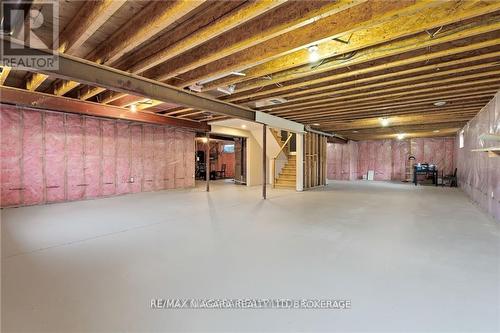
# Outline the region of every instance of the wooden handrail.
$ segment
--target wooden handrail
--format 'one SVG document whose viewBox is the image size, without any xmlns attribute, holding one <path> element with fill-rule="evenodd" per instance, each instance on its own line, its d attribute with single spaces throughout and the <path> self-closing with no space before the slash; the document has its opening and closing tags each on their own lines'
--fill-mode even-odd
<svg viewBox="0 0 500 333">
<path fill-rule="evenodd" d="M 287 139 L 278 152 L 274 158 L 275 160 L 283 150 L 288 143 L 291 139 L 293 135 L 293 133 L 290 133 Z"/>
<path fill-rule="evenodd" d="M 273 170 L 272 169 L 273 178 L 273 188 L 275 188 L 276 178 L 276 159 L 277 159 L 279 155 L 287 145 L 291 139 L 293 135 L 293 133 L 290 133 L 284 144 L 282 145 L 280 149 L 276 155 L 273 159 L 273 166 L 272 164 Z"/>
</svg>

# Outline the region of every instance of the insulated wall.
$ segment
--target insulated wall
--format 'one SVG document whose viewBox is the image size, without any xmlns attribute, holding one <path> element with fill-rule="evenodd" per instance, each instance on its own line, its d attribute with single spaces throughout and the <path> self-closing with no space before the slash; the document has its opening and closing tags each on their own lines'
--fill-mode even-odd
<svg viewBox="0 0 500 333">
<path fill-rule="evenodd" d="M 1 175 L 0 202 L 1 207 L 29 205 L 77 200 L 145 191 L 190 187 L 194 186 L 195 150 L 194 133 L 181 129 L 75 115 L 13 107 L 0 104 Z"/>
<path fill-rule="evenodd" d="M 455 138 L 415 138 L 406 140 L 376 140 L 355 142 L 351 141 L 347 144 L 328 143 L 328 179 L 335 180 L 353 180 L 360 179 L 370 170 L 374 170 L 374 180 L 406 180 L 409 165 L 407 160 L 410 155 L 415 156 L 415 163 L 427 163 L 437 165 L 439 172 L 445 175 L 453 173 L 455 164 Z"/>
<path fill-rule="evenodd" d="M 471 199 L 492 216 L 500 221 L 500 158 L 498 155 L 494 157 L 489 157 L 487 152 L 472 152 L 471 149 L 490 147 L 500 147 L 500 142 L 490 141 L 481 142 L 479 138 L 480 134 L 495 134 L 500 135 L 500 93 L 497 93 L 495 97 L 463 128 L 464 147 L 460 148 L 459 141 L 460 133 L 457 139 L 457 157 L 458 179 L 459 185 Z"/>
</svg>

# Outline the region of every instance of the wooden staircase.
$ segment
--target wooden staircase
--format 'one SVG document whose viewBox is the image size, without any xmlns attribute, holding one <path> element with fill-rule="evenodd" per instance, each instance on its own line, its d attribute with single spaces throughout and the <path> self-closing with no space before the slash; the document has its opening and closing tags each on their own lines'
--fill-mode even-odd
<svg viewBox="0 0 500 333">
<path fill-rule="evenodd" d="M 290 154 L 287 156 L 288 160 L 286 164 L 282 169 L 280 173 L 277 177 L 275 181 L 275 187 L 282 188 L 296 188 L 296 155 Z"/>
</svg>

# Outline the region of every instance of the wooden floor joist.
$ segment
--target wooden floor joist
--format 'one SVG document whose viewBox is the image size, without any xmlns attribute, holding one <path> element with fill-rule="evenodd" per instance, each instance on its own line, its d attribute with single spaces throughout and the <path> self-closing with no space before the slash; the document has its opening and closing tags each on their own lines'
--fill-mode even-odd
<svg viewBox="0 0 500 333">
<path fill-rule="evenodd" d="M 196 123 L 231 118 L 269 121 L 279 119 L 298 130 L 309 124 L 321 131 L 342 132 L 346 138 L 369 139 L 393 137 L 395 130 L 408 132 L 409 137 L 426 135 L 437 136 L 453 133 L 457 126 L 470 119 L 490 100 L 500 87 L 500 2 L 496 0 L 407 0 L 381 1 L 377 0 L 301 1 L 277 0 L 252 1 L 238 0 L 231 1 L 185 0 L 143 2 L 101 0 L 82 3 L 69 1 L 59 2 L 60 21 L 59 47 L 53 42 L 55 50 L 63 53 L 59 70 L 48 70 L 5 67 L 0 76 L 0 84 L 33 92 L 40 91 L 66 96 L 71 101 L 88 101 L 118 110 L 137 110 L 141 113 Z M 392 119 L 392 129 L 382 128 L 377 120 L 382 117 Z M 52 29 L 47 26 L 39 35 L 48 40 Z M 44 1 L 34 1 L 31 9 L 43 9 Z M 435 106 L 440 101 L 446 105 Z"/>
<path fill-rule="evenodd" d="M 426 8 L 413 15 L 402 15 L 392 20 L 348 34 L 344 38 L 349 41 L 345 44 L 336 40 L 331 40 L 318 44 L 318 55 L 320 59 L 325 59 L 338 54 L 346 54 L 350 52 L 381 44 L 380 52 L 373 52 L 370 56 L 386 56 L 383 54 L 393 53 L 406 44 L 406 49 L 417 48 L 421 42 L 430 45 L 435 45 L 440 39 L 445 40 L 450 39 L 450 31 L 445 31 L 432 37 L 425 31 L 468 18 L 483 15 L 500 9 L 500 5 L 494 3 L 489 6 L 472 10 L 468 7 L 473 3 L 463 2 L 459 6 L 451 2 L 441 2 L 442 6 Z M 228 77 L 204 85 L 204 90 L 212 90 L 228 84 L 237 84 L 237 92 L 248 90 L 253 87 L 245 82 L 252 79 L 265 77 L 270 75 L 271 79 L 268 83 L 260 79 L 260 84 L 268 84 L 290 80 L 286 76 L 286 70 L 303 65 L 310 66 L 308 50 L 302 49 L 245 70 L 246 77 Z M 489 31 L 493 28 L 499 26 L 499 16 L 494 16 L 473 24 L 464 31 L 460 31 L 465 28 L 461 26 L 456 27 L 456 37 L 464 38 L 469 34 L 475 33 L 473 27 L 480 24 L 484 31 Z M 328 64 L 322 65 L 322 61 L 318 61 L 318 69 L 310 72 L 318 72 L 328 69 Z M 421 32 L 420 36 L 411 37 L 408 41 L 398 39 L 404 36 L 412 36 Z M 386 43 L 395 39 L 394 46 Z M 307 74 L 310 70 L 302 71 L 302 75 Z M 293 78 L 301 77 L 298 72 Z M 489 28 L 484 28 L 489 22 Z M 254 82 L 258 86 L 259 82 Z"/>
</svg>

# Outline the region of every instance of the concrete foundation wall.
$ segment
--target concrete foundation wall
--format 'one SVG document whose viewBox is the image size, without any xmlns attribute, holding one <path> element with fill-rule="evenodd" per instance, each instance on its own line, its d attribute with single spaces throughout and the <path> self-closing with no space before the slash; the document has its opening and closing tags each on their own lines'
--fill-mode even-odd
<svg viewBox="0 0 500 333">
<path fill-rule="evenodd" d="M 83 116 L 19 108 L 0 104 L 1 146 L 1 180 L 0 207 L 30 205 L 77 200 L 145 191 L 150 191 L 179 188 L 194 186 L 195 151 L 194 133 L 180 129 L 115 120 L 101 119 Z"/>
<path fill-rule="evenodd" d="M 500 142 L 490 141 L 481 142 L 479 138 L 480 134 L 495 134 L 500 135 L 500 93 L 497 93 L 495 97 L 463 128 L 464 148 L 459 148 L 459 142 L 460 132 L 457 138 L 457 159 L 458 177 L 459 185 L 469 197 L 483 209 L 500 222 L 500 157 L 489 157 L 487 152 L 472 152 L 471 149 L 490 147 L 500 147 Z"/>
<path fill-rule="evenodd" d="M 453 173 L 455 166 L 455 138 L 416 138 L 404 140 L 384 140 L 362 141 L 357 142 L 351 141 L 347 144 L 339 144 L 329 143 L 327 149 L 327 178 L 333 180 L 351 180 L 362 179 L 362 176 L 367 174 L 368 170 L 375 170 L 374 180 L 404 180 L 406 177 L 406 168 L 410 152 L 415 158 L 415 163 L 425 163 L 436 164 L 440 173 L 443 171 L 445 175 Z"/>
</svg>

